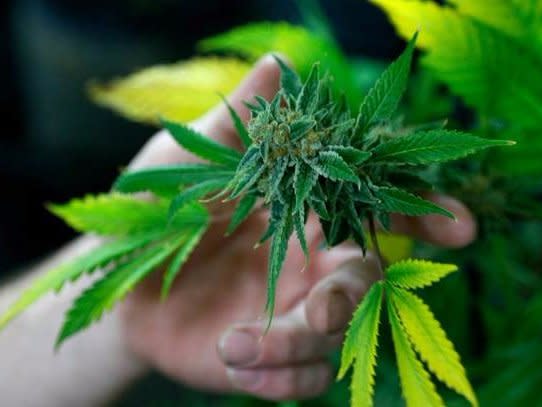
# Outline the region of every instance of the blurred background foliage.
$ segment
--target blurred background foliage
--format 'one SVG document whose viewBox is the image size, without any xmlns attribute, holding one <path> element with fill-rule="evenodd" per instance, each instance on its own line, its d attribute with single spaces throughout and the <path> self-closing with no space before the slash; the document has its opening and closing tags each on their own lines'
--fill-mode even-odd
<svg viewBox="0 0 542 407">
<path fill-rule="evenodd" d="M 191 121 L 221 101 L 217 93 L 230 93 L 258 57 L 271 50 L 285 54 L 303 76 L 316 59 L 333 75 L 336 93 L 344 93 L 353 110 L 389 58 L 397 55 L 402 43 L 392 30 L 405 39 L 420 28 L 420 63 L 401 110 L 406 123 L 449 119 L 449 127 L 466 129 L 488 137 L 517 139 L 519 147 L 479 157 L 478 162 L 459 164 L 451 174 L 438 174 L 443 186 L 465 200 L 480 219 L 480 240 L 466 249 L 447 251 L 390 236 L 389 255 L 402 256 L 413 249 L 416 254 L 459 264 L 462 271 L 422 293 L 462 355 L 483 406 L 542 406 L 542 274 L 541 226 L 542 156 L 542 1 L 538 0 L 369 0 L 322 1 L 321 11 L 313 1 L 201 1 L 189 4 L 172 0 L 151 1 L 83 2 L 23 0 L 5 4 L 3 48 L 9 57 L 3 73 L 9 79 L 0 103 L 9 129 L 2 135 L 0 176 L 6 189 L 1 209 L 13 215 L 0 227 L 0 270 L 6 270 L 43 254 L 69 237 L 67 230 L 40 208 L 41 202 L 107 189 L 118 170 L 150 135 L 159 115 L 182 121 Z M 176 406 L 258 407 L 276 405 L 244 397 L 207 395 L 189 390 L 154 373 L 120 397 L 114 406 Z M 375 400 L 377 406 L 402 406 L 390 338 L 383 334 Z M 346 381 L 335 384 L 325 396 L 312 401 L 283 403 L 279 406 L 331 407 L 348 405 L 349 393 Z M 130 123 L 92 105 L 85 97 L 85 88 L 96 103 L 108 107 L 140 124 Z M 440 388 L 449 405 L 464 405 L 462 400 Z M 475 178 L 468 175 L 472 165 L 482 174 Z"/>
</svg>

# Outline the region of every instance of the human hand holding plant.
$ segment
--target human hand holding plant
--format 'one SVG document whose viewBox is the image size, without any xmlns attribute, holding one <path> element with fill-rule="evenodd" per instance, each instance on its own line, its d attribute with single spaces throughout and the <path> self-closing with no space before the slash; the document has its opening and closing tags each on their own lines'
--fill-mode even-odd
<svg viewBox="0 0 542 407">
<path fill-rule="evenodd" d="M 267 282 L 268 246 L 263 246 L 254 251 L 250 242 L 256 242 L 265 230 L 269 219 L 266 211 L 260 210 L 251 215 L 236 232 L 224 239 L 229 220 L 215 212 L 211 227 L 183 269 L 182 276 L 173 284 L 169 297 L 163 302 L 160 297 L 162 279 L 160 273 L 153 274 L 130 295 L 123 307 L 123 317 L 127 341 L 138 354 L 154 366 L 171 376 L 196 387 L 222 391 L 239 390 L 268 399 L 295 399 L 313 396 L 323 391 L 333 378 L 325 356 L 340 345 L 344 331 L 355 307 L 373 282 L 381 278 L 375 257 L 369 254 L 364 260 L 359 249 L 346 243 L 328 250 L 318 250 L 323 237 L 317 217 L 309 216 L 306 228 L 311 261 L 304 271 L 304 255 L 298 244 L 291 242 L 277 291 L 276 317 L 265 337 L 266 321 L 261 319 Z M 431 199 L 455 214 L 457 221 L 434 215 L 416 218 L 393 216 L 393 229 L 443 246 L 456 247 L 468 244 L 475 237 L 476 225 L 468 210 L 460 203 L 448 197 L 432 195 Z M 264 57 L 232 96 L 230 102 L 244 121 L 249 119 L 249 111 L 241 104 L 243 100 L 250 101 L 256 94 L 270 100 L 279 88 L 279 67 L 271 57 Z M 194 161 L 194 156 L 180 148 L 166 132 L 161 132 L 151 140 L 131 165 L 135 169 L 154 165 Z M 221 143 L 235 147 L 238 139 L 226 107 L 221 106 L 191 125 L 200 132 L 214 136 Z"/>
</svg>

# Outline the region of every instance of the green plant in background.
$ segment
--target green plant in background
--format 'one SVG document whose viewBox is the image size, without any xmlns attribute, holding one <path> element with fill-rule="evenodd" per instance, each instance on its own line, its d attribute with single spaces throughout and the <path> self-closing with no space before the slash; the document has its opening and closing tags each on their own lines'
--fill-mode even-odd
<svg viewBox="0 0 542 407">
<path fill-rule="evenodd" d="M 507 405 L 533 404 L 542 380 L 539 370 L 542 304 L 538 238 L 541 214 L 540 195 L 542 88 L 536 76 L 542 66 L 542 0 L 451 0 L 443 6 L 431 1 L 403 0 L 370 0 L 387 12 L 400 34 L 408 38 L 420 28 L 419 41 L 412 40 L 403 55 L 386 70 L 373 62 L 351 60 L 341 52 L 324 18 L 312 1 L 301 1 L 308 28 L 282 23 L 251 24 L 200 42 L 200 51 L 231 53 L 229 57 L 200 57 L 186 63 L 152 68 L 106 85 L 92 85 L 92 98 L 134 120 L 157 124 L 159 115 L 177 142 L 209 163 L 168 166 L 121 174 L 115 185 L 116 193 L 83 199 L 50 208 L 77 230 L 107 236 L 111 242 L 38 280 L 0 319 L 0 328 L 46 292 L 89 271 L 102 270 L 103 276 L 76 300 L 59 335 L 59 343 L 97 319 L 159 264 L 165 265 L 163 296 L 208 226 L 208 213 L 198 201 L 206 198 L 239 199 L 228 233 L 232 233 L 252 211 L 263 205 L 271 209 L 268 229 L 260 241 L 271 240 L 267 309 L 271 324 L 276 284 L 285 257 L 288 238 L 295 233 L 305 252 L 304 223 L 310 209 L 318 215 L 329 247 L 351 237 L 364 252 L 370 243 L 381 260 L 382 281 L 374 285 L 353 316 L 343 348 L 339 376 L 344 377 L 352 366 L 351 390 L 353 407 L 373 404 L 380 405 L 397 405 L 396 380 L 400 382 L 408 406 L 454 404 L 458 401 L 445 392 L 443 399 L 432 382 L 429 372 L 474 405 L 478 403 L 456 350 L 426 303 L 431 306 L 466 359 L 482 404 Z M 454 216 L 416 194 L 430 187 L 464 199 L 475 212 L 482 226 L 478 244 L 452 254 L 418 244 L 417 251 L 445 263 L 398 259 L 396 247 L 380 247 L 387 236 L 375 232 L 377 222 L 386 228 L 390 212 L 417 216 L 431 213 Z M 220 101 L 215 92 L 226 93 L 233 89 L 259 56 L 275 50 L 289 57 L 300 76 L 282 63 L 281 92 L 270 102 L 259 98 L 249 104 L 253 116 L 246 128 L 230 108 L 230 112 L 245 150 L 241 153 L 221 145 L 179 123 L 194 119 Z M 453 114 L 453 100 L 437 86 L 443 83 L 474 111 L 475 121 L 467 126 L 474 135 L 443 129 L 442 112 Z M 340 381 L 329 394 L 313 402 L 299 402 L 303 406 L 344 406 L 346 389 Z M 422 66 L 402 106 L 398 105 L 405 90 L 415 44 L 423 50 Z M 449 262 L 459 263 L 464 273 L 455 273 L 437 287 L 429 287 L 420 297 L 410 291 L 428 286 L 458 269 Z M 473 158 L 463 158 L 488 147 L 510 144 L 497 139 L 513 139 L 520 143 L 513 148 L 487 150 Z M 159 198 L 144 203 L 130 194 L 149 190 Z M 407 119 L 430 123 L 408 127 L 394 113 L 398 106 Z M 390 366 L 390 343 L 394 345 L 399 375 Z M 384 268 L 381 250 L 398 260 Z M 378 328 L 381 317 L 389 321 L 392 335 Z M 232 405 L 256 405 L 249 399 L 231 399 Z M 376 366 L 377 342 L 382 349 Z M 477 339 L 471 328 L 485 335 Z M 366 86 L 380 76 L 373 88 Z"/>
</svg>

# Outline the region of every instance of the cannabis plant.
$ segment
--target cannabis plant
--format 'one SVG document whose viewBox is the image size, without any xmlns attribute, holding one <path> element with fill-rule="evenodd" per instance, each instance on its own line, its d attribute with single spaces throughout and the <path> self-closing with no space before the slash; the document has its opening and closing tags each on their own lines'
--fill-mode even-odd
<svg viewBox="0 0 542 407">
<path fill-rule="evenodd" d="M 404 396 L 409 406 L 444 405 L 427 370 L 474 405 L 477 401 L 457 352 L 426 304 L 412 291 L 430 285 L 458 269 L 453 265 L 413 259 L 397 262 L 386 267 L 379 246 L 376 227 L 389 228 L 389 215 L 395 213 L 413 216 L 433 214 L 454 218 L 451 213 L 416 194 L 428 185 L 423 174 L 446 163 L 492 147 L 509 145 L 514 143 L 443 129 L 441 125 L 404 126 L 393 115 L 406 88 L 416 39 L 414 35 L 402 56 L 386 69 L 354 113 L 346 99 L 332 88 L 333 78 L 314 63 L 305 81 L 280 59 L 281 89 L 270 102 L 258 96 L 248 104 L 252 117 L 246 127 L 235 111 L 228 106 L 243 147 L 242 153 L 220 144 L 184 125 L 164 119 L 163 124 L 182 147 L 204 159 L 206 163 L 150 168 L 122 174 L 115 183 L 113 193 L 74 201 L 50 209 L 78 230 L 104 235 L 111 240 L 81 258 L 52 271 L 33 285 L 0 319 L 1 327 L 47 291 L 56 289 L 87 272 L 102 270 L 102 276 L 75 301 L 58 336 L 57 345 L 97 320 L 159 265 L 165 266 L 162 295 L 167 296 L 169 288 L 209 224 L 208 214 L 201 200 L 238 201 L 227 232 L 232 233 L 253 211 L 262 206 L 270 209 L 268 228 L 257 244 L 270 240 L 266 311 L 271 325 L 277 284 L 287 252 L 288 239 L 295 233 L 308 261 L 309 257 L 304 228 L 308 213 L 313 210 L 320 220 L 327 246 L 332 247 L 351 237 L 365 254 L 370 240 L 379 260 L 382 279 L 372 287 L 354 314 L 344 342 L 339 379 L 352 367 L 352 406 L 372 405 L 379 325 L 384 300 L 391 329 Z M 144 202 L 131 194 L 150 190 L 157 197 Z"/>
</svg>

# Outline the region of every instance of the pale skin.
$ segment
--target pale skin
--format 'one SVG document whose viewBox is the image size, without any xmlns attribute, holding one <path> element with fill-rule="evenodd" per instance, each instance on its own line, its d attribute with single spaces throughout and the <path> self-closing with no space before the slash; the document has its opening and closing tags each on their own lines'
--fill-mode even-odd
<svg viewBox="0 0 542 407">
<path fill-rule="evenodd" d="M 93 343 L 99 343 L 100 349 L 106 349 L 110 341 L 111 351 L 101 351 L 88 361 L 88 369 L 96 369 L 95 375 L 103 374 L 98 367 L 100 358 L 115 358 L 127 366 L 114 372 L 107 383 L 107 391 L 115 391 L 131 380 L 147 366 L 151 366 L 171 377 L 190 386 L 216 392 L 241 392 L 272 400 L 308 398 L 322 393 L 333 379 L 333 373 L 325 357 L 340 345 L 348 322 L 356 305 L 374 282 L 383 276 L 373 255 L 362 258 L 360 249 L 349 243 L 329 250 L 320 249 L 323 237 L 316 218 L 311 215 L 307 225 L 307 237 L 310 248 L 310 263 L 304 268 L 304 258 L 296 240 L 292 239 L 277 291 L 276 314 L 269 331 L 263 335 L 267 321 L 264 312 L 268 247 L 252 248 L 266 227 L 267 215 L 263 209 L 256 212 L 231 236 L 224 238 L 227 221 L 223 209 L 213 205 L 213 223 L 174 284 L 166 302 L 160 300 L 161 273 L 154 273 L 125 300 L 118 314 L 94 328 L 95 336 L 73 340 L 72 347 L 80 346 L 86 354 L 93 351 Z M 393 226 L 396 231 L 443 246 L 454 248 L 469 244 L 476 236 L 476 223 L 464 204 L 448 197 L 432 195 L 431 199 L 455 213 L 457 221 L 435 216 L 416 218 L 393 217 Z M 249 113 L 242 103 L 257 94 L 270 99 L 278 89 L 280 72 L 274 60 L 268 56 L 261 59 L 240 86 L 228 99 L 244 120 L 248 120 Z M 195 157 L 183 150 L 163 131 L 151 139 L 130 165 L 133 169 L 161 164 L 196 161 Z M 191 125 L 197 130 L 221 142 L 235 147 L 239 146 L 232 123 L 224 106 L 219 106 Z M 17 336 L 24 335 L 32 320 L 28 321 L 17 329 L 16 323 L 11 329 L 13 339 L 0 338 L 0 354 L 14 348 Z M 0 302 L 3 307 L 6 295 L 12 296 L 12 287 L 8 285 L 0 293 Z M 119 334 L 99 335 L 99 330 L 104 328 Z M 73 257 L 73 250 L 66 250 L 61 258 Z M 11 390 L 8 386 L 0 385 L 4 395 Z M 96 384 L 92 393 L 105 391 Z M 56 360 L 52 358 L 46 361 L 54 366 Z M 51 341 L 44 345 L 52 352 Z"/>
</svg>

